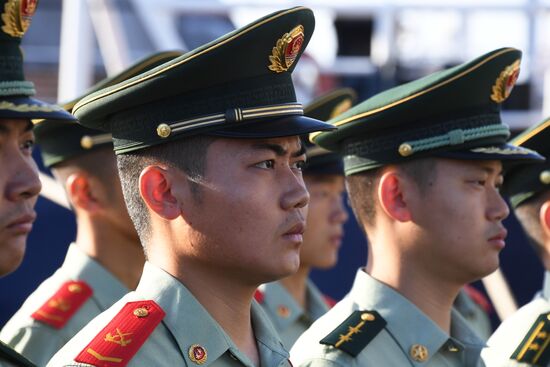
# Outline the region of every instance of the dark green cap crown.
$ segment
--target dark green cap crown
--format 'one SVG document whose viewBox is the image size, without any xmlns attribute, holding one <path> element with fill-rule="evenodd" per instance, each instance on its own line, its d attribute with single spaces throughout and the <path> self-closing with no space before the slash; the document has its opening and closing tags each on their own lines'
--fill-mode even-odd
<svg viewBox="0 0 550 367">
<path fill-rule="evenodd" d="M 82 125 L 112 132 L 115 150 L 118 154 L 134 151 L 195 134 L 206 134 L 240 138 L 262 138 L 303 134 L 333 127 L 319 121 L 304 117 L 301 105 L 297 103 L 291 74 L 300 56 L 310 39 L 314 28 L 314 15 L 308 8 L 298 7 L 271 14 L 152 70 L 112 87 L 104 89 L 85 98 L 76 105 L 73 111 Z"/>
<path fill-rule="evenodd" d="M 516 208 L 529 199 L 542 192 L 550 189 L 550 119 L 546 119 L 540 123 L 524 132 L 509 142 L 513 145 L 537 151 L 546 158 L 546 162 L 538 162 L 533 164 L 514 167 L 505 174 L 504 182 L 502 190 L 503 194 L 509 197 L 511 205 Z"/>
<path fill-rule="evenodd" d="M 317 98 L 304 107 L 304 114 L 309 117 L 323 121 L 327 121 L 350 109 L 355 104 L 357 97 L 355 91 L 349 88 L 340 88 Z M 342 157 L 338 154 L 327 150 L 309 142 L 306 138 L 305 141 L 307 160 L 307 165 L 304 174 L 311 174 L 319 175 L 334 174 L 343 175 L 343 166 Z"/>
<path fill-rule="evenodd" d="M 0 0 L 0 119 L 27 119 L 54 118 L 64 120 L 73 120 L 75 118 L 58 106 L 48 104 L 30 97 L 35 94 L 34 83 L 25 80 L 23 69 L 23 56 L 20 45 L 23 36 L 29 27 L 37 6 L 38 0 Z"/>
<path fill-rule="evenodd" d="M 374 96 L 339 116 L 329 122 L 339 127 L 336 131 L 312 134 L 311 139 L 321 147 L 343 153 L 346 174 L 352 174 L 390 164 L 425 156 L 438 156 L 462 159 L 542 159 L 536 153 L 505 144 L 509 134 L 509 128 L 500 121 L 500 105 L 510 94 L 519 74 L 521 51 L 511 48 L 503 48 L 488 53 L 474 60 L 391 89 Z"/>
<path fill-rule="evenodd" d="M 36 138 L 41 147 L 42 157 L 45 165 L 49 167 L 65 161 L 71 158 L 94 150 L 106 146 L 112 146 L 112 137 L 110 133 L 106 133 L 102 131 L 87 128 L 75 122 L 67 122 L 63 121 L 46 119 L 38 122 L 35 131 Z M 62 108 L 70 112 L 78 101 L 86 96 L 106 87 L 117 84 L 164 63 L 181 55 L 183 53 L 176 51 L 167 51 L 151 55 L 137 62 L 123 71 L 115 75 L 105 79 L 97 83 L 89 89 L 82 95 L 70 101 L 61 104 Z"/>
</svg>

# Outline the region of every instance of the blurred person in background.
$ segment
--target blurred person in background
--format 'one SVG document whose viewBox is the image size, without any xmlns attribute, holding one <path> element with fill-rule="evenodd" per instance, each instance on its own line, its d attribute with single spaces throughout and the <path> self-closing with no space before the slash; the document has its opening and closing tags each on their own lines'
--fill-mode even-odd
<svg viewBox="0 0 550 367">
<path fill-rule="evenodd" d="M 532 301 L 523 306 L 513 314 L 504 320 L 487 342 L 487 346 L 481 354 L 488 367 L 515 366 L 550 366 L 550 282 L 550 130 L 550 118 L 512 139 L 511 144 L 521 147 L 535 150 L 540 153 L 546 158 L 545 162 L 525 166 L 513 167 L 506 172 L 502 191 L 504 195 L 508 196 L 513 209 L 528 238 L 530 244 L 542 262 L 545 272 L 543 288 Z"/>
</svg>

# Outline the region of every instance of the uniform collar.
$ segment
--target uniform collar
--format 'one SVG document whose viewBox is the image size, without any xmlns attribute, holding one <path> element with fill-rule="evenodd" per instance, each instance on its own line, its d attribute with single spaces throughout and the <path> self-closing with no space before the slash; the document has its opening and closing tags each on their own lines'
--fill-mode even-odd
<svg viewBox="0 0 550 367">
<path fill-rule="evenodd" d="M 386 328 L 407 356 L 411 364 L 417 366 L 425 365 L 442 347 L 449 348 L 457 348 L 461 351 L 465 350 L 468 354 L 472 348 L 477 349 L 477 357 L 484 343 L 470 330 L 465 321 L 456 311 L 452 309 L 451 320 L 451 337 L 440 328 L 426 315 L 411 302 L 395 290 L 372 277 L 361 269 L 357 273 L 353 287 L 348 297 L 355 301 L 359 309 L 376 310 L 387 322 Z M 429 353 L 428 360 L 422 362 L 418 362 L 411 358 L 410 352 L 412 345 L 421 345 L 427 348 Z"/>
<path fill-rule="evenodd" d="M 142 277 L 136 291 L 141 298 L 154 300 L 167 313 L 162 322 L 171 333 L 183 354 L 188 365 L 196 365 L 189 358 L 189 348 L 194 345 L 199 345 L 206 350 L 208 358 L 201 366 L 207 367 L 218 359 L 227 351 L 234 357 L 238 359 L 246 366 L 254 367 L 247 357 L 239 351 L 234 343 L 221 327 L 183 284 L 178 280 L 163 270 L 146 261 Z M 275 336 L 275 332 L 262 313 L 260 306 L 253 302 L 251 311 L 254 330 L 260 354 L 262 365 L 273 361 L 268 354 L 271 352 L 280 355 L 280 360 L 288 359 L 288 353 L 283 349 L 282 344 Z"/>
<path fill-rule="evenodd" d="M 115 302 L 124 296 L 129 290 L 111 273 L 104 267 L 87 254 L 74 243 L 71 243 L 69 247 L 63 264 L 61 268 L 63 273 L 70 279 L 75 280 L 81 280 L 87 283 L 93 290 L 93 298 L 99 305 L 102 309 L 106 310 Z"/>
<path fill-rule="evenodd" d="M 306 285 L 306 293 L 308 309 L 304 310 L 296 301 L 284 286 L 278 281 L 264 284 L 259 287 L 264 297 L 262 303 L 269 314 L 273 316 L 271 319 L 277 330 L 283 331 L 290 327 L 302 318 L 306 320 L 307 324 L 310 324 L 329 310 L 321 293 L 309 278 Z"/>
<path fill-rule="evenodd" d="M 543 298 L 547 300 L 550 300 L 550 271 L 546 270 L 544 275 L 544 279 L 542 293 Z"/>
</svg>

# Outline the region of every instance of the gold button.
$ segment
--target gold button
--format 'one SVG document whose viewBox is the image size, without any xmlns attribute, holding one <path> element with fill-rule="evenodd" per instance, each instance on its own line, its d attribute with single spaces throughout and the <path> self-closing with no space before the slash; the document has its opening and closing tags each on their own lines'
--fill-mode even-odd
<svg viewBox="0 0 550 367">
<path fill-rule="evenodd" d="M 541 172 L 539 178 L 542 183 L 547 185 L 550 184 L 550 171 L 548 170 L 544 170 L 546 171 Z"/>
<path fill-rule="evenodd" d="M 428 359 L 429 355 L 428 349 L 424 346 L 419 344 L 415 344 L 411 346 L 410 351 L 410 356 L 416 361 L 420 362 L 424 362 Z"/>
<path fill-rule="evenodd" d="M 82 290 L 81 286 L 77 284 L 71 284 L 68 286 L 68 290 L 73 293 L 80 293 Z"/>
<path fill-rule="evenodd" d="M 141 318 L 146 317 L 148 316 L 149 312 L 146 308 L 140 307 L 141 308 L 136 308 L 133 312 L 133 314 L 137 317 Z"/>
<path fill-rule="evenodd" d="M 364 321 L 371 321 L 375 320 L 375 316 L 372 314 L 367 312 L 362 314 L 361 315 L 361 319 Z"/>
<path fill-rule="evenodd" d="M 168 125 L 164 123 L 157 125 L 157 135 L 162 138 L 166 138 L 170 136 L 171 132 L 171 127 Z"/>
<path fill-rule="evenodd" d="M 277 313 L 280 317 L 284 318 L 288 318 L 289 317 L 291 312 L 289 308 L 287 306 L 283 305 L 279 305 L 277 308 Z"/>
<path fill-rule="evenodd" d="M 398 150 L 400 155 L 404 157 L 405 157 L 409 156 L 413 154 L 413 149 L 411 145 L 406 143 L 404 143 L 400 145 Z"/>
<path fill-rule="evenodd" d="M 94 144 L 93 140 L 91 136 L 86 135 L 81 138 L 80 144 L 83 149 L 90 149 L 92 148 Z"/>
</svg>

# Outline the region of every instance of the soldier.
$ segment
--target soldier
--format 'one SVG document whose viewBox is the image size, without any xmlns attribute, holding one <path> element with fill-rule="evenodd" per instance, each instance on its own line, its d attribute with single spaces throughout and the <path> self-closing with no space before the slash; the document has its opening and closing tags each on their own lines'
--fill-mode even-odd
<svg viewBox="0 0 550 367">
<path fill-rule="evenodd" d="M 367 266 L 358 271 L 351 292 L 301 336 L 291 350 L 291 359 L 295 366 L 474 366 L 482 365 L 479 356 L 483 343 L 467 325 L 465 320 L 451 307 L 462 286 L 493 272 L 498 267 L 500 250 L 505 246 L 506 231 L 501 223 L 510 211 L 498 191 L 502 181 L 502 161 L 540 159 L 536 153 L 504 144 L 510 131 L 500 120 L 500 105 L 509 95 L 518 75 L 521 53 L 517 49 L 505 48 L 491 52 L 472 61 L 380 93 L 330 121 L 340 128 L 335 132 L 309 135 L 321 147 L 342 153 L 348 190 L 353 209 L 369 240 Z"/>
<path fill-rule="evenodd" d="M 75 120 L 70 114 L 58 107 L 47 104 L 30 97 L 35 94 L 34 83 L 25 80 L 23 69 L 23 57 L 20 47 L 21 39 L 30 25 L 31 19 L 36 9 L 36 2 L 28 1 L 0 0 L 1 17 L 0 46 L 0 162 L 3 171 L 0 180 L 1 199 L 0 206 L 1 229 L 0 234 L 0 277 L 15 270 L 21 262 L 25 252 L 27 236 L 31 230 L 36 216 L 34 208 L 41 186 L 38 176 L 38 169 L 32 157 L 34 139 L 32 120 L 47 118 L 65 120 Z M 32 366 L 31 362 L 21 356 L 0 341 L 0 366 Z"/>
<path fill-rule="evenodd" d="M 509 197 L 511 205 L 528 238 L 530 243 L 541 260 L 546 271 L 543 288 L 532 301 L 522 307 L 515 313 L 503 322 L 488 341 L 488 347 L 482 351 L 482 356 L 487 366 L 550 366 L 550 318 L 550 185 L 550 150 L 549 146 L 550 128 L 550 118 L 525 132 L 511 141 L 513 145 L 536 150 L 547 158 L 546 162 L 531 165 L 512 168 L 505 175 L 505 184 L 502 192 Z"/>
<path fill-rule="evenodd" d="M 343 166 L 341 157 L 314 145 L 306 143 L 307 165 L 303 172 L 304 180 L 310 195 L 310 202 L 308 207 L 307 226 L 300 254 L 300 267 L 296 273 L 279 281 L 262 285 L 256 294 L 256 300 L 260 303 L 275 327 L 285 346 L 290 349 L 298 337 L 317 319 L 325 313 L 335 302 L 323 295 L 309 278 L 309 274 L 312 268 L 328 269 L 336 264 L 343 236 L 343 225 L 348 217 L 342 201 L 344 190 Z M 350 108 L 356 100 L 355 92 L 350 89 L 339 89 L 317 99 L 304 108 L 305 115 L 319 120 L 326 121 Z"/>
<path fill-rule="evenodd" d="M 218 366 L 289 366 L 288 354 L 258 304 L 253 301 L 254 292 L 260 284 L 278 279 L 297 271 L 308 197 L 301 173 L 305 157 L 299 136 L 309 132 L 331 128 L 329 124 L 302 116 L 304 111 L 296 99 L 290 74 L 311 36 L 314 25 L 313 13 L 308 8 L 298 7 L 274 13 L 139 76 L 91 95 L 78 103 L 73 110 L 83 125 L 112 132 L 125 201 L 148 257 L 138 287 L 90 323 L 54 356 L 47 366 L 82 365 L 105 366 L 193 366 L 199 364 Z"/>
<path fill-rule="evenodd" d="M 28 298 L 21 308 L 7 323 L 0 334 L 0 339 L 38 365 L 44 366 L 55 353 L 93 318 L 108 308 L 137 285 L 145 259 L 137 234 L 125 207 L 113 152 L 111 134 L 85 128 L 74 122 L 69 123 L 52 120 L 44 120 L 36 127 L 35 131 L 45 165 L 52 169 L 53 174 L 65 189 L 76 217 L 77 227 L 76 241 L 70 245 L 63 265 Z M 163 52 L 142 60 L 121 73 L 96 84 L 87 94 L 127 79 L 181 55 L 177 52 Z M 74 105 L 83 96 L 63 105 L 64 110 L 71 111 Z"/>
</svg>

